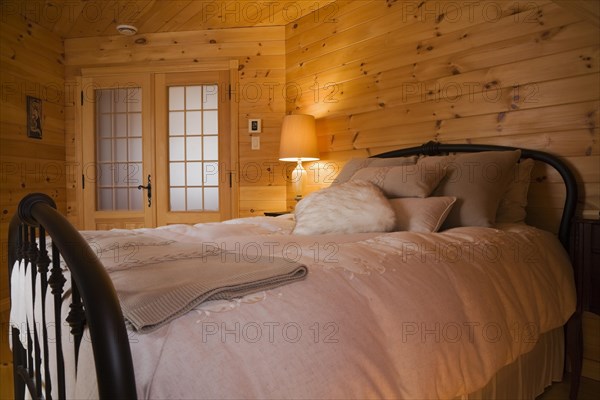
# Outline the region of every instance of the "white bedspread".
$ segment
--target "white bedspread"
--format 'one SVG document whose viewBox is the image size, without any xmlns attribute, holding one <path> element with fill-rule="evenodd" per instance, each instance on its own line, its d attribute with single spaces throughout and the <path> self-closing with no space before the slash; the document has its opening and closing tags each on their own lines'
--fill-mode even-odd
<svg viewBox="0 0 600 400">
<path fill-rule="evenodd" d="M 563 325 L 575 309 L 575 291 L 568 256 L 553 235 L 525 225 L 508 225 L 497 228 L 458 228 L 435 234 L 406 233 L 304 236 L 289 235 L 294 223 L 288 215 L 279 218 L 261 217 L 192 226 L 179 225 L 132 231 L 83 232 L 109 270 L 189 252 L 191 242 L 201 251 L 212 246 L 241 253 L 246 260 L 262 255 L 282 256 L 305 263 L 310 268 L 307 280 L 236 300 L 207 303 L 152 333 L 130 335 L 139 398 L 155 399 L 183 398 L 260 398 L 329 399 L 368 398 L 419 399 L 452 398 L 480 389 L 501 368 L 532 348 L 540 334 Z M 84 340 L 75 398 L 95 396 L 90 344 Z"/>
</svg>

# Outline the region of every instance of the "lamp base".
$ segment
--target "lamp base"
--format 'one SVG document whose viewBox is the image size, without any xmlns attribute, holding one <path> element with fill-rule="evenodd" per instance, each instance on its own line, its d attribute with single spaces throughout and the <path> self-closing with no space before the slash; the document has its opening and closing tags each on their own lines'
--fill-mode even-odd
<svg viewBox="0 0 600 400">
<path fill-rule="evenodd" d="M 294 169 L 292 174 L 293 188 L 295 196 L 294 198 L 296 202 L 301 201 L 304 190 L 306 172 L 302 165 L 302 161 L 298 159 L 297 164 L 295 169 Z"/>
</svg>

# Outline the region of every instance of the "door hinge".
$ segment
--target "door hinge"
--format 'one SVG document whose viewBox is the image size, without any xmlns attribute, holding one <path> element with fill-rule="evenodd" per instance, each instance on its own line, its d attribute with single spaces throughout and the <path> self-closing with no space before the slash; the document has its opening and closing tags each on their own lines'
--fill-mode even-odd
<svg viewBox="0 0 600 400">
<path fill-rule="evenodd" d="M 80 102 L 81 106 L 83 106 L 84 100 L 84 95 L 82 90 L 80 93 Z"/>
<path fill-rule="evenodd" d="M 81 177 L 82 179 L 82 189 L 85 189 L 85 177 L 83 173 Z"/>
</svg>

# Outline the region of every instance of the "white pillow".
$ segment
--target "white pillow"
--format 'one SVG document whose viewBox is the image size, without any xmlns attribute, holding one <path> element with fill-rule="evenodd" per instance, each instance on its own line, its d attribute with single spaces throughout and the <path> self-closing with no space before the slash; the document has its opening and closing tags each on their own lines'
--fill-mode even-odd
<svg viewBox="0 0 600 400">
<path fill-rule="evenodd" d="M 402 198 L 390 199 L 389 201 L 396 214 L 396 231 L 407 231 L 427 233 L 430 232 L 437 232 L 445 220 L 456 200 L 456 197 L 443 196 L 441 197 L 413 198 Z"/>
<path fill-rule="evenodd" d="M 377 186 L 369 182 L 359 181 L 352 181 L 328 187 L 312 193 L 298 203 L 295 210 L 296 225 L 292 233 L 301 235 L 337 233 L 384 232 L 392 231 L 396 225 L 395 214 L 388 200 Z"/>
</svg>

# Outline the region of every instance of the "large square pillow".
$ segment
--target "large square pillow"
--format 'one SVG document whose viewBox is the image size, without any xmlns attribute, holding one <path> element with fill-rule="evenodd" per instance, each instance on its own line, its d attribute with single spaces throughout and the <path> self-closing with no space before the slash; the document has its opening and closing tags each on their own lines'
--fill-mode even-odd
<svg viewBox="0 0 600 400">
<path fill-rule="evenodd" d="M 442 225 L 456 200 L 456 197 L 429 197 L 425 198 L 402 198 L 390 199 L 389 201 L 396 214 L 396 231 L 408 231 L 425 233 L 438 231 Z"/>
<path fill-rule="evenodd" d="M 450 196 L 458 198 L 442 227 L 444 229 L 463 226 L 480 226 L 489 227 L 494 225 L 497 211 L 500 201 L 514 175 L 514 169 L 520 156 L 520 150 L 513 151 L 493 151 L 461 154 L 438 160 L 447 166 L 447 174 L 433 194 L 435 196 Z M 427 157 L 419 160 L 417 164 L 422 163 L 430 163 Z"/>
<path fill-rule="evenodd" d="M 350 181 L 342 184 L 331 186 L 309 194 L 296 205 L 295 212 L 296 224 L 292 233 L 301 235 L 338 233 L 383 232 L 393 231 L 396 223 L 394 211 L 386 197 L 377 186 L 369 182 L 361 181 Z"/>
<path fill-rule="evenodd" d="M 533 159 L 524 159 L 516 165 L 515 173 L 509 184 L 505 193 L 500 202 L 496 215 L 496 223 L 520 223 L 525 221 L 529 186 L 530 186 L 531 174 L 535 163 Z"/>
<path fill-rule="evenodd" d="M 407 157 L 383 158 L 355 158 L 348 161 L 335 179 L 332 184 L 338 184 L 346 182 L 360 169 L 368 167 L 379 167 L 394 166 L 415 164 L 417 160 L 417 156 L 409 156 Z"/>
<path fill-rule="evenodd" d="M 388 198 L 407 197 L 428 197 L 438 185 L 447 172 L 443 165 L 434 166 L 427 168 L 423 165 L 415 164 L 413 165 L 408 165 L 388 167 L 369 167 L 358 170 L 350 180 L 363 180 L 371 182 L 380 187 Z"/>
</svg>

